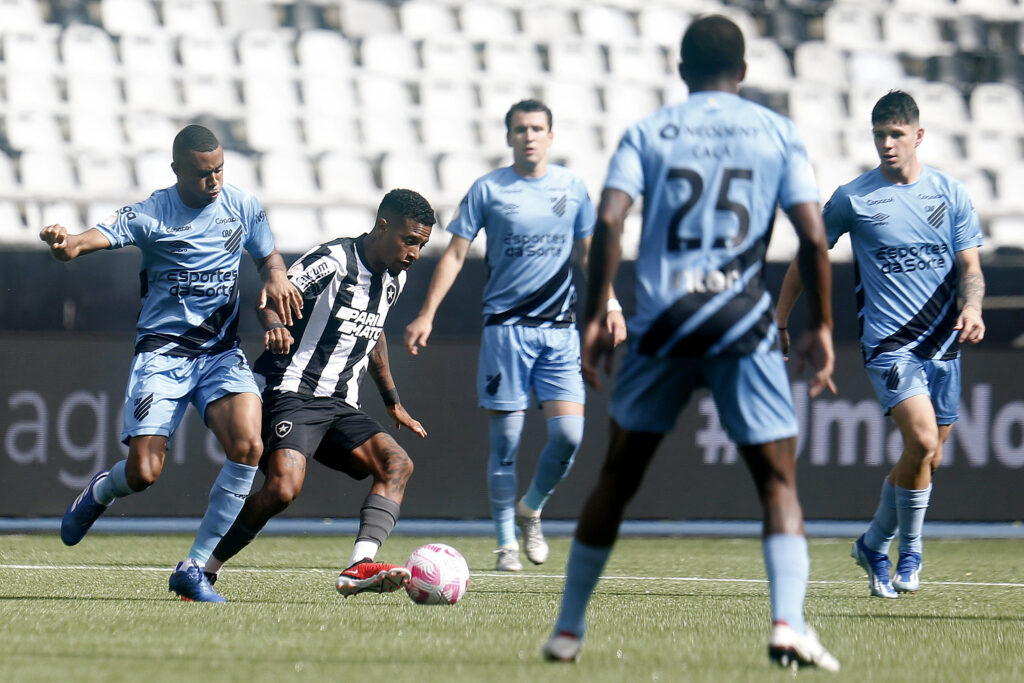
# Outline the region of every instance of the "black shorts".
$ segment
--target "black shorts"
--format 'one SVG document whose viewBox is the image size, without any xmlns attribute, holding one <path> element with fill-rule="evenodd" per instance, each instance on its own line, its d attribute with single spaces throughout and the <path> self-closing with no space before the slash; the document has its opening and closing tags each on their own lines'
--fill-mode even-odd
<svg viewBox="0 0 1024 683">
<path fill-rule="evenodd" d="M 289 392 L 265 391 L 263 395 L 263 431 L 264 455 L 260 463 L 261 470 L 265 471 L 268 456 L 278 449 L 291 449 L 313 458 L 328 467 L 343 472 L 356 479 L 363 479 L 369 474 L 351 452 L 377 434 L 385 431 L 375 419 L 339 399 L 331 397 L 312 397 Z"/>
</svg>

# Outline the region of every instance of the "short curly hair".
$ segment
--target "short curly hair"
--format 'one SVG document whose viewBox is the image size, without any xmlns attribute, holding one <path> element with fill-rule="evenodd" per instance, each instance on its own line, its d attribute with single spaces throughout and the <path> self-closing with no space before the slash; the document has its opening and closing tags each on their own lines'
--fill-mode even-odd
<svg viewBox="0 0 1024 683">
<path fill-rule="evenodd" d="M 188 152 L 211 152 L 217 150 L 221 145 L 215 134 L 203 125 L 192 124 L 183 128 L 175 137 L 172 146 L 172 158 L 177 161 L 183 159 Z"/>
<path fill-rule="evenodd" d="M 386 194 L 379 205 L 377 213 L 378 218 L 384 213 L 389 213 L 413 220 L 420 224 L 432 227 L 436 222 L 436 214 L 429 202 L 421 195 L 413 190 L 405 189 L 393 189 Z"/>
</svg>

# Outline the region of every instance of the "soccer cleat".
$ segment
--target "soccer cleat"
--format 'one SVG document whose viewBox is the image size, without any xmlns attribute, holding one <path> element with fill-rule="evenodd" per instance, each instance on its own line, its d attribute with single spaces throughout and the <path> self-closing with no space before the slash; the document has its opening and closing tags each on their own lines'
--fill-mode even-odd
<svg viewBox="0 0 1024 683">
<path fill-rule="evenodd" d="M 561 631 L 552 636 L 542 647 L 542 652 L 545 660 L 550 661 L 572 663 L 578 660 L 581 647 L 581 640 L 574 633 L 567 631 Z"/>
<path fill-rule="evenodd" d="M 339 576 L 336 582 L 337 591 L 346 597 L 364 592 L 386 593 L 395 591 L 408 584 L 411 577 L 411 572 L 407 567 L 374 562 L 368 558 L 364 558 L 343 571 Z"/>
<path fill-rule="evenodd" d="M 68 546 L 73 546 L 81 541 L 97 519 L 108 509 L 109 505 L 104 505 L 97 502 L 94 497 L 93 489 L 96 483 L 109 476 L 109 472 L 104 471 L 95 475 L 86 487 L 68 507 L 62 519 L 60 534 L 62 542 Z"/>
<path fill-rule="evenodd" d="M 920 553 L 910 552 L 900 553 L 896 569 L 895 576 L 892 581 L 893 588 L 899 593 L 912 593 L 917 591 L 920 586 L 920 579 L 919 574 L 923 566 Z"/>
<path fill-rule="evenodd" d="M 523 535 L 525 553 L 530 562 L 536 565 L 542 564 L 547 560 L 549 553 L 549 547 L 542 533 L 540 515 L 528 516 L 516 515 L 515 522 Z"/>
<path fill-rule="evenodd" d="M 798 668 L 802 666 L 815 666 L 821 669 L 832 672 L 839 672 L 840 665 L 837 659 L 822 646 L 815 631 L 809 626 L 805 626 L 805 634 L 801 635 L 784 622 L 776 622 L 772 628 L 769 644 L 769 655 L 771 660 L 785 668 Z"/>
<path fill-rule="evenodd" d="M 522 570 L 523 566 L 519 558 L 519 551 L 518 547 L 500 547 L 493 552 L 497 555 L 495 570 L 500 571 L 517 572 Z"/>
<path fill-rule="evenodd" d="M 854 542 L 851 551 L 851 556 L 868 575 L 872 596 L 890 599 L 898 597 L 890 578 L 890 570 L 891 564 L 887 554 L 871 551 L 863 545 L 863 535 Z"/>
<path fill-rule="evenodd" d="M 204 571 L 193 558 L 186 562 L 180 563 L 169 579 L 169 591 L 175 592 L 183 601 L 198 602 L 225 602 L 224 598 L 213 589 Z"/>
</svg>

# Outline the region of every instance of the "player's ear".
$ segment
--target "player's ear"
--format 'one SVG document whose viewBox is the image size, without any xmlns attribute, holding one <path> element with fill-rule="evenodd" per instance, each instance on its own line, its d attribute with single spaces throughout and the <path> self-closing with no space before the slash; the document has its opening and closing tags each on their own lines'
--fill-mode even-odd
<svg viewBox="0 0 1024 683">
<path fill-rule="evenodd" d="M 919 146 L 923 140 L 924 132 L 923 127 L 918 127 L 915 138 L 915 147 Z"/>
</svg>

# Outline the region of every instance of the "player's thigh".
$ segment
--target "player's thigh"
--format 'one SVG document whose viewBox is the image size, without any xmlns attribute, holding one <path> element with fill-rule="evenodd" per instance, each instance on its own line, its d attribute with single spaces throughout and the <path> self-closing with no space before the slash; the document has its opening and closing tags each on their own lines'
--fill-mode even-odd
<svg viewBox="0 0 1024 683">
<path fill-rule="evenodd" d="M 290 392 L 266 391 L 263 397 L 262 439 L 264 444 L 264 455 L 259 466 L 266 472 L 268 454 L 287 449 L 299 453 L 305 458 L 309 458 L 316 452 L 325 436 L 330 430 L 335 418 L 335 399 L 305 396 Z"/>
<path fill-rule="evenodd" d="M 664 434 L 672 430 L 678 415 L 702 381 L 698 360 L 673 358 L 663 358 L 638 354 L 631 345 L 627 352 L 617 375 L 609 407 L 609 414 L 624 431 L 632 432 Z"/>
<path fill-rule="evenodd" d="M 951 425 L 958 420 L 959 401 L 961 394 L 961 363 L 960 358 L 948 360 L 933 360 L 926 363 L 925 368 L 931 399 L 935 414 L 937 425 Z"/>
<path fill-rule="evenodd" d="M 503 411 L 525 410 L 530 404 L 530 373 L 537 356 L 537 349 L 523 337 L 523 327 L 514 325 L 489 325 L 484 327 L 482 334 L 477 377 L 478 398 L 480 406 L 490 410 Z"/>
<path fill-rule="evenodd" d="M 531 328 L 525 333 L 533 339 L 535 346 L 539 350 L 531 372 L 531 384 L 538 401 L 543 405 L 553 402 L 568 402 L 582 406 L 585 402 L 585 388 L 583 383 L 579 333 L 573 326 L 562 328 Z"/>
<path fill-rule="evenodd" d="M 169 440 L 183 418 L 197 380 L 195 359 L 175 357 L 148 352 L 136 354 L 133 359 L 125 394 L 122 442 L 128 444 L 130 439 L 141 436 L 162 436 Z"/>
<path fill-rule="evenodd" d="M 909 448 L 913 451 L 935 451 L 941 446 L 938 423 L 931 399 L 927 394 L 916 394 L 900 402 L 892 408 L 891 414 L 899 429 L 903 440 L 905 453 Z"/>
<path fill-rule="evenodd" d="M 797 435 L 798 426 L 783 357 L 779 351 L 767 351 L 736 357 L 717 357 L 705 359 L 702 370 L 714 398 L 720 422 L 734 442 L 742 446 L 780 441 Z"/>
<path fill-rule="evenodd" d="M 397 460 L 408 460 L 405 452 L 375 419 L 359 410 L 350 408 L 338 415 L 321 441 L 313 456 L 321 464 L 359 480 L 371 475 L 382 480 L 387 479 L 392 463 Z"/>
<path fill-rule="evenodd" d="M 891 414 L 894 407 L 915 396 L 929 396 L 930 392 L 925 362 L 908 352 L 900 351 L 881 354 L 864 365 L 877 397 L 886 415 Z"/>
<path fill-rule="evenodd" d="M 193 396 L 193 402 L 206 423 L 216 432 L 224 445 L 222 436 L 233 439 L 244 438 L 259 439 L 261 409 L 258 388 L 244 353 L 239 349 L 232 349 L 216 355 L 199 358 L 200 374 Z"/>
<path fill-rule="evenodd" d="M 306 457 L 300 452 L 287 448 L 281 448 L 264 455 L 260 462 L 266 477 L 262 488 L 272 492 L 288 502 L 292 500 L 300 493 L 303 486 L 306 474 Z"/>
</svg>

